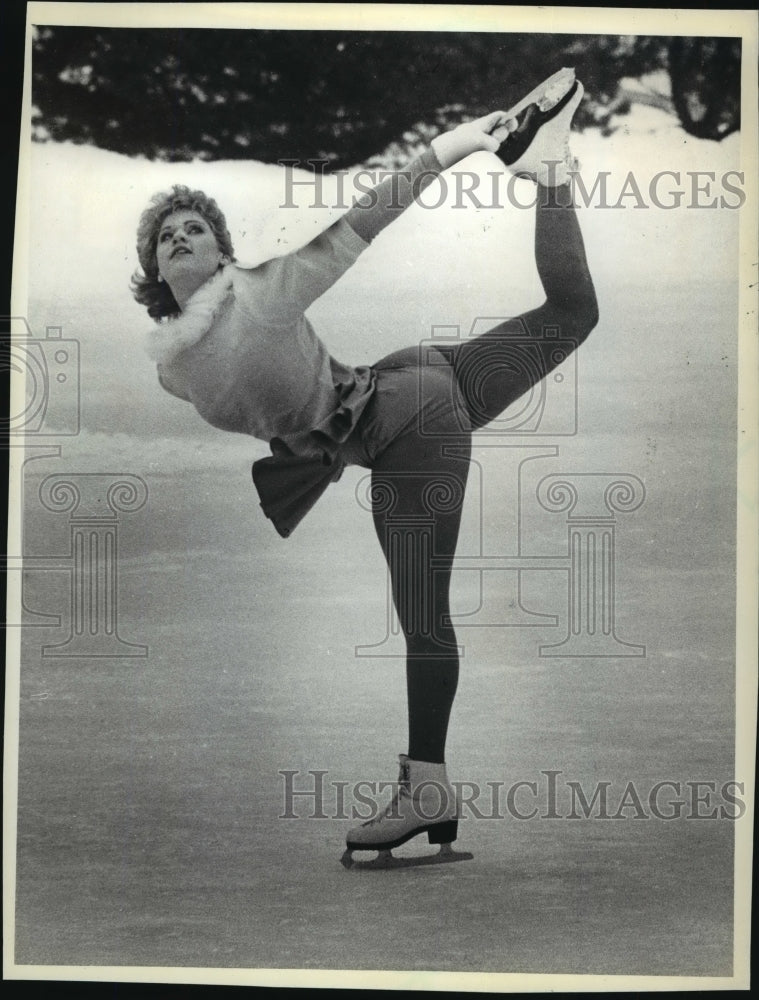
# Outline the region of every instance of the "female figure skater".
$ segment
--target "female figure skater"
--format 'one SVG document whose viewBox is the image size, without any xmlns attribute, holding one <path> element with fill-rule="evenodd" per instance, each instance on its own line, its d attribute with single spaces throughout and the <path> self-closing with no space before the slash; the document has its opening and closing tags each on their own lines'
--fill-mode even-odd
<svg viewBox="0 0 759 1000">
<path fill-rule="evenodd" d="M 456 640 L 449 613 L 449 586 L 469 461 L 471 433 L 495 418 L 562 360 L 540 336 L 548 326 L 577 347 L 597 323 L 597 305 L 570 189 L 569 128 L 584 91 L 571 70 L 559 70 L 508 112 L 498 111 L 439 135 L 400 177 L 388 179 L 359 201 L 341 219 L 301 250 L 249 270 L 237 266 L 223 214 L 203 193 L 178 186 L 155 197 L 141 217 L 138 234 L 139 273 L 133 277 L 133 295 L 159 321 L 149 335 L 148 347 L 164 389 L 189 402 L 213 426 L 269 441 L 273 455 L 253 464 L 253 477 L 264 511 L 284 538 L 349 463 L 372 469 L 372 505 L 376 531 L 390 570 L 394 602 L 405 637 L 409 733 L 408 754 L 402 754 L 398 792 L 384 812 L 347 833 L 347 865 L 352 850 L 378 850 L 386 862 L 390 849 L 423 832 L 441 848 L 440 860 L 470 857 L 449 852 L 457 833 L 456 797 L 446 775 L 444 747 L 459 670 Z M 537 182 L 535 256 L 546 299 L 542 305 L 477 337 L 423 356 L 417 346 L 394 353 L 371 366 L 349 367 L 332 358 L 302 313 L 348 269 L 365 247 L 442 171 L 480 149 L 495 153 L 511 171 Z M 523 351 L 525 336 L 536 339 L 533 372 L 510 361 L 515 337 Z"/>
</svg>

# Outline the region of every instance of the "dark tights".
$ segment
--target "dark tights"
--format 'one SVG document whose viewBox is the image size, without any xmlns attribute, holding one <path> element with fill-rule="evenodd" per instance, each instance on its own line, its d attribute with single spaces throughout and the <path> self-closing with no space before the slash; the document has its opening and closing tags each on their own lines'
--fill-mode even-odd
<svg viewBox="0 0 759 1000">
<path fill-rule="evenodd" d="M 572 349 L 582 343 L 598 321 L 597 305 L 578 222 L 568 186 L 555 189 L 538 188 L 534 255 L 546 298 L 544 305 L 495 327 L 479 337 L 455 344 L 446 355 L 455 373 L 461 399 L 420 424 L 428 433 L 419 433 L 416 427 L 401 435 L 374 460 L 372 467 L 374 524 L 390 570 L 394 602 L 406 641 L 410 758 L 442 763 L 449 718 L 457 686 L 459 665 L 455 634 L 450 620 L 449 591 L 471 449 L 470 431 L 489 423 L 555 368 L 569 352 L 557 348 L 557 339 Z M 390 357 L 419 364 L 417 347 Z"/>
</svg>

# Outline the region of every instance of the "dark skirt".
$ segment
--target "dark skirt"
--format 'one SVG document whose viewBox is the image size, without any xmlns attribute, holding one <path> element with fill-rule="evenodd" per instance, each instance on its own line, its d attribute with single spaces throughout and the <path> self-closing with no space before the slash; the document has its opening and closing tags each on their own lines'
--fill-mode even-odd
<svg viewBox="0 0 759 1000">
<path fill-rule="evenodd" d="M 340 478 L 346 465 L 353 464 L 368 468 L 390 444 L 407 434 L 434 434 L 444 418 L 447 439 L 456 433 L 469 437 L 472 425 L 452 367 L 442 353 L 428 347 L 412 347 L 391 354 L 368 369 L 352 369 L 358 378 L 343 377 L 336 387 L 336 409 L 319 427 L 295 438 L 273 438 L 270 444 L 272 455 L 253 463 L 252 474 L 263 510 L 281 537 L 288 537 L 329 486 Z"/>
</svg>

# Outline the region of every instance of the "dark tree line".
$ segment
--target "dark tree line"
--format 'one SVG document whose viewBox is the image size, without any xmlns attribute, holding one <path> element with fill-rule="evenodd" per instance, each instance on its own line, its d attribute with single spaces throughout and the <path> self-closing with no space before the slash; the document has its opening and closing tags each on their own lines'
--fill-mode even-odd
<svg viewBox="0 0 759 1000">
<path fill-rule="evenodd" d="M 516 101 L 526 89 L 563 64 L 575 66 L 588 94 L 578 125 L 610 125 L 612 115 L 624 112 L 627 100 L 619 88 L 619 80 L 659 69 L 668 71 L 672 85 L 671 108 L 691 135 L 719 140 L 740 126 L 740 39 L 413 32 L 267 31 L 43 27 L 36 29 L 33 52 L 33 94 L 35 136 L 90 144 L 122 153 L 170 160 L 244 158 L 273 162 L 283 158 L 326 158 L 332 168 L 362 163 L 416 127 L 437 129 Z"/>
</svg>

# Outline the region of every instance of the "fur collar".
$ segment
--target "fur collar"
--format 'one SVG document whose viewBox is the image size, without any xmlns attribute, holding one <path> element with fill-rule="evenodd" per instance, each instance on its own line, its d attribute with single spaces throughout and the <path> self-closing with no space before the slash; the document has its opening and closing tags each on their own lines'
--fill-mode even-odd
<svg viewBox="0 0 759 1000">
<path fill-rule="evenodd" d="M 145 349 L 150 358 L 160 364 L 169 363 L 181 352 L 197 343 L 207 334 L 226 299 L 232 292 L 233 287 L 234 265 L 228 264 L 213 276 L 190 297 L 181 315 L 156 324 L 148 333 L 145 342 Z"/>
</svg>

